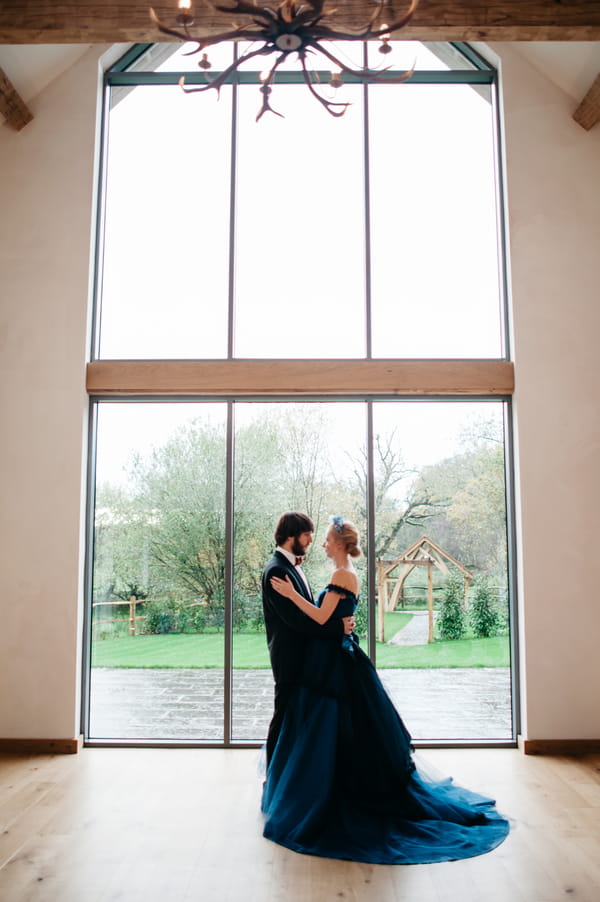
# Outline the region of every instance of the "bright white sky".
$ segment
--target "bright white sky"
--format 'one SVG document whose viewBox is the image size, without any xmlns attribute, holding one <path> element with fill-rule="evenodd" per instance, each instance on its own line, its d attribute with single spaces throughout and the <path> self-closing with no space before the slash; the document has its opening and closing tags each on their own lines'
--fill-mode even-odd
<svg viewBox="0 0 600 902">
<path fill-rule="evenodd" d="M 224 403 L 107 403 L 99 404 L 99 419 L 97 461 L 97 478 L 99 483 L 125 484 L 127 480 L 127 468 L 133 453 L 148 454 L 152 448 L 161 446 L 182 425 L 197 418 L 216 424 L 225 423 L 226 407 Z M 395 447 L 402 450 L 407 467 L 419 469 L 461 452 L 461 434 L 468 425 L 483 419 L 493 418 L 501 424 L 503 415 L 501 402 L 476 402 L 395 401 L 374 403 L 374 434 L 389 435 L 395 430 Z M 347 451 L 355 456 L 366 443 L 366 405 L 361 402 L 336 402 L 318 405 L 326 414 L 325 436 L 332 464 L 339 476 L 348 465 Z M 265 410 L 276 411 L 289 406 L 305 406 L 296 402 L 292 405 L 281 402 L 272 404 L 258 403 L 236 403 L 236 424 L 241 425 L 264 415 Z"/>
</svg>

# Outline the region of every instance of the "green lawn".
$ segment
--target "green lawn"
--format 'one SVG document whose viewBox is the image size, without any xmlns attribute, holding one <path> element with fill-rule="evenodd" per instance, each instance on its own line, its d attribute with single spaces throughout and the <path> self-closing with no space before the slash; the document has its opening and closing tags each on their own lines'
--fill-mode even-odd
<svg viewBox="0 0 600 902">
<path fill-rule="evenodd" d="M 377 644 L 377 667 L 382 668 L 405 668 L 506 667 L 510 665 L 509 644 L 508 636 L 485 639 L 467 639 L 451 641 L 443 641 L 437 640 L 431 644 L 420 646 L 394 646 Z"/>
<path fill-rule="evenodd" d="M 167 634 L 106 639 L 93 643 L 92 667 L 159 668 L 218 668 L 223 666 L 223 634 Z M 470 639 L 443 642 L 437 641 L 431 645 L 402 647 L 377 644 L 377 666 L 383 668 L 493 667 L 509 665 L 509 649 L 507 636 L 489 639 Z M 233 645 L 233 667 L 243 669 L 261 669 L 270 667 L 264 634 L 235 634 Z"/>
<path fill-rule="evenodd" d="M 176 634 L 131 636 L 102 640 L 93 644 L 92 666 L 109 667 L 203 668 L 223 668 L 224 638 L 221 634 Z M 270 667 L 265 634 L 235 634 L 233 648 L 233 666 L 245 669 L 260 669 Z"/>
</svg>

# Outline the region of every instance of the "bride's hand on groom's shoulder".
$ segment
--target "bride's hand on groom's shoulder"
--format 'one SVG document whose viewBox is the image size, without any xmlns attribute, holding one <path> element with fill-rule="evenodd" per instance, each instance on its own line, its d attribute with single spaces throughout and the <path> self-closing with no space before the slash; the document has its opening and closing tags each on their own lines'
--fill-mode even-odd
<svg viewBox="0 0 600 902">
<path fill-rule="evenodd" d="M 275 576 L 270 578 L 270 582 L 273 589 L 279 594 L 290 599 L 294 591 L 294 587 L 289 578 L 286 574 L 285 580 Z"/>
</svg>

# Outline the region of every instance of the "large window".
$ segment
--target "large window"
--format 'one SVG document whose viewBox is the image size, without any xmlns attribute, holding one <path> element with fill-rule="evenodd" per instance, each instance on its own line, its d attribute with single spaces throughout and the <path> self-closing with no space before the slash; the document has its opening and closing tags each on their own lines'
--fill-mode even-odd
<svg viewBox="0 0 600 902">
<path fill-rule="evenodd" d="M 109 73 L 107 91 L 104 240 L 100 268 L 98 351 L 99 358 L 498 358 L 504 355 L 502 276 L 499 251 L 494 72 L 442 45 L 412 45 L 419 65 L 411 82 L 403 85 L 347 85 L 343 90 L 350 105 L 344 117 L 334 120 L 317 104 L 293 70 L 282 73 L 292 83 L 275 85 L 273 104 L 284 110 L 285 118 L 266 115 L 256 124 L 259 72 L 244 71 L 244 83 L 223 86 L 218 100 L 214 92 L 185 96 L 176 85 L 183 58 L 180 51 L 158 65 L 149 51 L 137 58 L 134 71 Z M 293 328 L 280 328 L 293 315 Z"/>
<path fill-rule="evenodd" d="M 406 84 L 344 87 L 350 105 L 343 119 L 333 120 L 311 97 L 291 63 L 274 86 L 272 105 L 286 116 L 256 119 L 259 73 L 248 68 L 220 91 L 185 96 L 176 85 L 180 75 L 198 83 L 184 50 L 161 46 L 135 48 L 107 75 L 97 263 L 95 338 L 88 378 L 94 425 L 91 469 L 88 645 L 90 662 L 84 731 L 90 741 L 155 741 L 229 744 L 262 742 L 272 709 L 272 686 L 260 606 L 260 571 L 273 545 L 273 526 L 283 509 L 305 509 L 317 523 L 316 540 L 305 566 L 315 590 L 328 580 L 320 544 L 330 513 L 353 518 L 362 534 L 360 635 L 417 741 L 512 741 L 515 734 L 510 510 L 510 397 L 513 379 L 506 338 L 495 72 L 465 46 L 397 44 L 399 69 L 416 64 L 414 77 Z M 237 50 L 231 45 L 216 48 L 213 63 L 224 70 Z"/>
</svg>

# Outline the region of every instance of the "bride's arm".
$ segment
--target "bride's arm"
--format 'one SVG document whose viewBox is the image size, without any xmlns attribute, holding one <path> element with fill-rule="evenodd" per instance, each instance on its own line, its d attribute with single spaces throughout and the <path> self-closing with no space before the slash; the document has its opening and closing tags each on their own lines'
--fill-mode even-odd
<svg viewBox="0 0 600 902">
<path fill-rule="evenodd" d="M 339 595 L 333 592 L 327 592 L 320 607 L 314 605 L 299 594 L 294 588 L 289 576 L 286 575 L 285 580 L 273 576 L 270 581 L 273 588 L 278 593 L 292 601 L 302 612 L 321 625 L 328 621 L 332 615 L 339 601 Z"/>
</svg>

